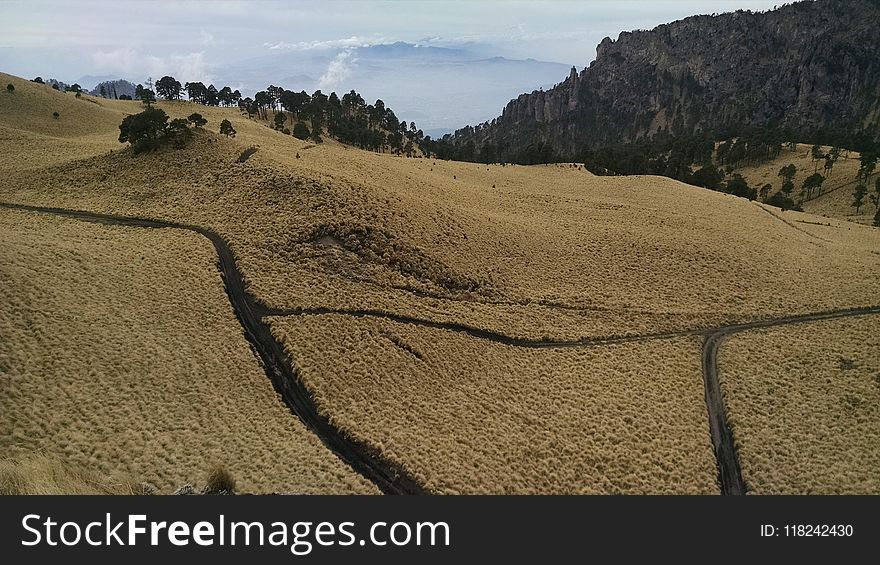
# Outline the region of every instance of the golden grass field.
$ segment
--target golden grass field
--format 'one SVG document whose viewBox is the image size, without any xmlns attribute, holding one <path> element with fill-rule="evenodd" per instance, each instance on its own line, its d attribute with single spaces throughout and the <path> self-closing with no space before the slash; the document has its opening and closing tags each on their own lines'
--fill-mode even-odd
<svg viewBox="0 0 880 565">
<path fill-rule="evenodd" d="M 765 208 L 745 200 L 658 177 L 598 177 L 569 165 L 505 166 L 407 158 L 358 150 L 330 141 L 316 146 L 279 133 L 233 109 L 197 106 L 184 101 L 157 104 L 174 118 L 200 111 L 210 122 L 187 148 L 133 156 L 116 139 L 122 116 L 140 111 L 141 103 L 74 97 L 0 73 L 17 87 L 14 95 L 0 94 L 0 172 L 4 177 L 0 200 L 171 220 L 212 228 L 229 241 L 252 293 L 269 306 L 284 310 L 308 308 L 371 309 L 443 322 L 455 322 L 523 338 L 568 340 L 684 329 L 877 303 L 876 283 L 880 278 L 880 231 L 850 222 Z M 665 340 L 585 350 L 520 350 L 434 329 L 399 327 L 387 322 L 328 316 L 278 318 L 273 322 L 325 414 L 441 492 L 712 492 L 714 468 L 700 380 L 699 344 L 693 339 Z M 29 120 L 26 116 L 56 109 L 78 123 L 62 136 L 53 120 Z M 429 353 L 419 362 L 382 334 L 391 330 Z M 216 133 L 221 118 L 229 118 L 239 134 L 230 140 Z M 236 162 L 243 149 L 259 147 L 245 163 Z"/>
<path fill-rule="evenodd" d="M 814 322 L 798 325 L 749 331 L 729 337 L 721 346 L 719 353 L 719 376 L 739 449 L 744 478 L 753 492 L 760 494 L 863 494 L 880 492 L 880 323 L 880 314 L 849 319 Z"/>
<path fill-rule="evenodd" d="M 438 329 L 415 327 L 388 321 L 329 315 L 279 318 L 272 321 L 273 330 L 284 339 L 301 370 L 303 379 L 331 418 L 401 464 L 432 491 L 444 493 L 632 493 L 717 493 L 715 461 L 708 429 L 699 362 L 700 341 L 696 337 L 579 349 L 520 349 Z"/>
<path fill-rule="evenodd" d="M 244 492 L 365 493 L 375 489 L 328 451 L 283 405 L 247 344 L 222 287 L 213 247 L 205 239 L 187 232 L 103 226 L 27 212 L 0 210 L 0 397 L 0 459 L 21 457 L 35 452 L 116 480 L 145 481 L 168 493 L 183 484 L 201 481 L 211 466 L 219 463 L 235 474 Z"/>
</svg>

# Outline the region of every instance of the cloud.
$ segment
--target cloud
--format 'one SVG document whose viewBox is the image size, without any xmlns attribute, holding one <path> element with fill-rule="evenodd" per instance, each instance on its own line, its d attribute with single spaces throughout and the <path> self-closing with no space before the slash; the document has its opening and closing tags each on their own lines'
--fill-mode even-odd
<svg viewBox="0 0 880 565">
<path fill-rule="evenodd" d="M 101 74 L 116 73 L 138 81 L 138 75 L 151 76 L 156 79 L 166 75 L 173 76 L 182 82 L 191 81 L 197 81 L 210 82 L 212 77 L 209 71 L 209 67 L 205 60 L 204 51 L 181 54 L 174 53 L 163 57 L 143 54 L 132 48 L 120 48 L 112 51 L 98 51 L 92 54 L 92 60 L 96 71 Z"/>
<path fill-rule="evenodd" d="M 352 49 L 362 47 L 367 47 L 382 43 L 390 42 L 389 38 L 376 36 L 369 37 L 361 36 L 350 36 L 352 37 L 331 40 L 311 41 L 292 43 L 281 41 L 274 43 L 267 42 L 262 45 L 271 50 L 292 50 L 299 51 L 329 49 Z"/>
<path fill-rule="evenodd" d="M 215 38 L 213 34 L 204 30 L 200 30 L 200 43 L 204 46 L 211 46 L 215 44 Z"/>
<path fill-rule="evenodd" d="M 329 64 L 325 72 L 320 78 L 318 82 L 318 88 L 322 90 L 329 90 L 334 88 L 347 78 L 350 73 L 350 64 L 354 64 L 358 59 L 352 57 L 353 51 L 350 49 L 338 53 L 334 59 Z"/>
</svg>

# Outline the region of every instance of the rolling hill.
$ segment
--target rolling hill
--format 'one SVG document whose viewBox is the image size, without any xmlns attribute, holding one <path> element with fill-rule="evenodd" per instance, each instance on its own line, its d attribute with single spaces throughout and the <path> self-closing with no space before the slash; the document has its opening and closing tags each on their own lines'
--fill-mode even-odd
<svg viewBox="0 0 880 565">
<path fill-rule="evenodd" d="M 853 315 L 876 325 L 880 232 L 867 226 L 776 209 L 656 176 L 596 177 L 575 164 L 505 166 L 412 158 L 362 151 L 331 141 L 316 145 L 283 134 L 232 109 L 164 101 L 156 105 L 175 119 L 199 111 L 209 120 L 186 147 L 135 155 L 116 141 L 118 122 L 143 108 L 138 102 L 80 98 L 2 74 L 0 83 L 14 83 L 15 92 L 0 95 L 1 202 L 42 208 L 0 212 L 20 232 L 23 214 L 57 214 L 48 208 L 104 214 L 105 223 L 139 218 L 164 225 L 158 232 L 188 230 L 226 242 L 230 251 L 220 268 L 239 270 L 256 322 L 269 328 L 291 368 L 288 378 L 303 386 L 292 393 L 273 382 L 284 401 L 323 441 L 326 456 L 339 455 L 347 471 L 397 469 L 405 484 L 382 488 L 444 493 L 497 492 L 708 493 L 731 488 L 717 470 L 735 461 L 724 455 L 741 442 L 791 442 L 772 429 L 758 434 L 737 419 L 733 439 L 716 435 L 725 412 L 722 400 L 706 402 L 715 380 L 701 359 L 706 336 L 774 327 L 781 334 L 822 312 L 846 324 Z M 4 357 L 3 387 L 13 387 L 12 369 L 33 388 L 57 371 L 77 374 L 85 369 L 64 357 L 48 369 L 29 356 Z M 56 278 L 12 279 L 5 261 L 0 274 L 11 282 L 18 309 L 32 316 L 42 308 L 24 282 L 49 292 L 61 283 Z M 321 484 L 327 468 L 295 453 L 297 477 L 312 490 L 350 491 L 355 476 Z M 66 234 L 46 230 L 46 236 L 75 250 L 95 235 L 65 219 Z M 808 346 L 864 362 L 865 350 L 850 342 L 830 340 Z M 226 320 L 224 343 L 255 344 L 252 327 L 237 309 L 242 329 Z M 875 473 L 856 463 L 847 468 L 860 492 L 880 492 Z M 149 294 L 125 302 L 109 291 L 93 290 L 125 314 L 149 308 Z M 172 456 L 131 466 L 134 475 L 175 474 L 155 467 L 181 465 L 181 459 Z M 75 260 L 101 271 L 133 264 L 121 253 L 116 267 L 85 254 Z M 169 251 L 163 269 L 183 274 L 190 259 Z M 231 119 L 238 133 L 233 139 L 216 133 L 220 120 Z M 178 347 L 201 351 L 205 344 L 181 332 Z M 744 465 L 745 485 L 763 486 L 762 475 Z M 30 399 L 6 396 L 2 407 L 7 427 L 12 406 Z M 801 489 L 834 490 L 821 476 Z M 797 461 L 798 449 L 786 447 L 780 465 Z M 317 420 L 303 416 L 302 400 L 317 407 Z M 243 389 L 224 401 L 236 403 L 257 394 Z M 878 446 L 871 442 L 853 449 L 874 458 Z M 877 404 L 877 388 L 860 390 L 865 402 Z M 228 462 L 233 473 L 252 475 L 252 467 Z M 138 336 L 131 337 L 131 356 L 142 355 Z M 762 351 L 751 351 L 737 367 L 749 366 Z M 721 392 L 733 390 L 721 364 Z M 842 417 L 877 419 L 877 414 L 849 412 Z M 180 426 L 192 427 L 197 414 L 183 414 Z M 51 348 L 47 336 L 35 334 L 38 347 Z M 172 407 L 177 398 L 145 398 Z M 290 430 L 300 430 L 296 416 L 289 415 Z M 257 149 L 246 161 L 239 158 L 249 146 Z M 200 308 L 221 308 L 194 297 Z M 136 437 L 129 448 L 144 448 Z"/>
</svg>

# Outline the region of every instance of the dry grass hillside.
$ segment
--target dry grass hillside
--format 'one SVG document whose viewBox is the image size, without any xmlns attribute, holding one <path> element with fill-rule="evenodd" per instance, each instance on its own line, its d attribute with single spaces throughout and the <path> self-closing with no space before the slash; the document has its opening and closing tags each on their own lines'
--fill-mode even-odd
<svg viewBox="0 0 880 565">
<path fill-rule="evenodd" d="M 76 99 L 68 95 L 83 113 L 82 137 L 67 138 L 47 160 L 25 160 L 22 154 L 42 155 L 36 133 L 1 114 L 0 125 L 20 137 L 0 138 L 3 201 L 168 219 L 212 228 L 229 241 L 251 291 L 268 306 L 292 313 L 308 308 L 381 311 L 439 322 L 452 322 L 523 338 L 564 340 L 688 329 L 789 314 L 875 304 L 880 268 L 880 230 L 807 214 L 794 215 L 660 177 L 596 177 L 572 165 L 507 166 L 414 159 L 366 152 L 331 142 L 315 145 L 279 133 L 233 109 L 200 107 L 183 101 L 158 104 L 174 118 L 200 111 L 209 121 L 186 148 L 132 156 L 102 119 L 141 111 L 137 102 Z M 438 491 L 705 492 L 715 485 L 704 402 L 699 386 L 699 349 L 694 340 L 662 340 L 605 349 L 524 351 L 430 329 L 396 328 L 406 342 L 430 352 L 419 361 L 393 340 L 376 337 L 390 328 L 364 319 L 278 316 L 273 322 L 317 397 L 320 409 L 349 433 L 378 448 Z M 230 118 L 239 134 L 227 140 L 216 132 L 221 119 Z M 243 163 L 238 157 L 252 145 L 258 151 Z M 35 90 L 37 98 L 57 94 Z M 555 476 L 544 472 L 557 464 Z"/>
<path fill-rule="evenodd" d="M 446 493 L 572 493 L 576 494 L 717 493 L 716 469 L 706 416 L 700 368 L 700 340 L 696 337 L 604 346 L 586 349 L 519 349 L 440 329 L 415 327 L 388 321 L 334 315 L 293 317 L 273 320 L 274 332 L 283 337 L 301 369 L 304 381 L 335 423 L 397 461 L 432 491 Z"/>
<path fill-rule="evenodd" d="M 880 324 L 880 314 L 855 319 L 814 322 L 802 325 L 760 330 L 735 335 L 722 345 L 719 354 L 719 376 L 738 444 L 745 479 L 754 492 L 762 494 L 796 494 L 800 493 L 859 494 L 880 492 Z"/>
<path fill-rule="evenodd" d="M 48 85 L 35 83 L 0 72 L 0 146 L 3 150 L 0 154 L 0 168 L 31 169 L 86 156 L 95 155 L 120 147 L 116 140 L 119 123 L 126 114 L 123 107 L 112 107 L 106 101 L 85 95 L 79 98 L 73 94 L 54 90 Z M 15 91 L 11 94 L 6 91 L 6 84 L 13 84 Z M 56 112 L 60 115 L 57 119 L 52 114 Z"/>
<path fill-rule="evenodd" d="M 805 212 L 819 216 L 841 219 L 870 225 L 873 220 L 875 209 L 867 197 L 858 214 L 851 204 L 853 199 L 852 194 L 856 184 L 856 175 L 859 168 L 859 153 L 854 151 L 844 151 L 838 159 L 830 174 L 824 172 L 824 161 L 815 162 L 810 158 L 812 145 L 797 144 L 792 148 L 784 148 L 776 159 L 754 166 L 738 168 L 736 172 L 741 174 L 748 182 L 750 186 L 760 187 L 768 183 L 772 185 L 771 195 L 779 191 L 784 180 L 778 176 L 780 168 L 793 163 L 797 170 L 794 180 L 795 189 L 792 193 L 792 198 L 797 202 L 800 198 L 802 184 L 807 177 L 817 171 L 826 177 L 822 190 L 823 194 L 803 203 L 802 207 Z M 869 179 L 869 191 L 873 186 L 876 174 Z M 823 153 L 829 152 L 832 147 L 822 146 Z"/>
<path fill-rule="evenodd" d="M 88 469 L 111 482 L 130 477 L 153 484 L 164 492 L 201 479 L 212 465 L 221 464 L 233 473 L 244 492 L 301 492 L 330 493 L 373 492 L 373 487 L 336 458 L 282 404 L 249 347 L 223 290 L 212 245 L 202 238 L 186 232 L 100 226 L 69 219 L 0 209 L 0 386 L 0 459 L 26 457 L 33 453 Z"/>
</svg>

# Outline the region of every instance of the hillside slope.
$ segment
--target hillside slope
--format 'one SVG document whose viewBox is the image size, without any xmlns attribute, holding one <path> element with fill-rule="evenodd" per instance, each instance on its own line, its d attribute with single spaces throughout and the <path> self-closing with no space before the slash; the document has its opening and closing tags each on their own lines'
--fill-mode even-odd
<svg viewBox="0 0 880 565">
<path fill-rule="evenodd" d="M 336 143 L 314 145 L 283 134 L 228 108 L 209 108 L 181 101 L 157 104 L 174 118 L 198 111 L 209 120 L 187 146 L 134 156 L 101 121 L 104 112 L 135 113 L 142 107 L 134 101 L 99 101 L 99 105 L 82 98 L 82 132 L 89 132 L 90 111 L 98 121 L 92 133 L 71 139 L 71 150 L 51 162 L 21 164 L 22 144 L 0 138 L 0 150 L 12 156 L 1 165 L 0 201 L 154 218 L 210 228 L 228 241 L 251 292 L 265 305 L 267 320 L 322 414 L 345 433 L 398 464 L 430 492 L 712 492 L 716 473 L 700 370 L 700 330 L 726 323 L 875 304 L 880 267 L 880 231 L 868 227 L 775 209 L 657 176 L 596 177 L 576 165 L 504 166 L 410 158 L 358 150 Z M 230 119 L 239 133 L 228 140 L 216 131 L 221 119 Z M 10 121 L 2 124 L 25 139 L 40 135 Z M 634 343 L 611 345 L 602 340 L 629 335 Z M 258 148 L 246 161 L 239 159 L 247 147 Z M 553 345 L 568 339 L 567 350 Z"/>
<path fill-rule="evenodd" d="M 606 37 L 598 47 L 596 60 L 579 74 L 573 68 L 570 76 L 550 90 L 521 95 L 508 104 L 499 118 L 476 128 L 468 127 L 456 132 L 456 143 L 474 142 L 476 151 L 488 144 L 500 159 L 525 161 L 544 144 L 564 158 L 575 158 L 583 148 L 635 141 L 663 130 L 677 135 L 701 132 L 730 135 L 751 127 L 781 128 L 790 132 L 789 139 L 806 140 L 820 131 L 827 137 L 851 137 L 861 131 L 868 139 L 880 139 L 880 26 L 880 3 L 873 0 L 821 0 L 791 4 L 766 13 L 736 12 L 710 16 L 694 16 L 646 31 L 622 32 L 616 41 Z"/>
</svg>

